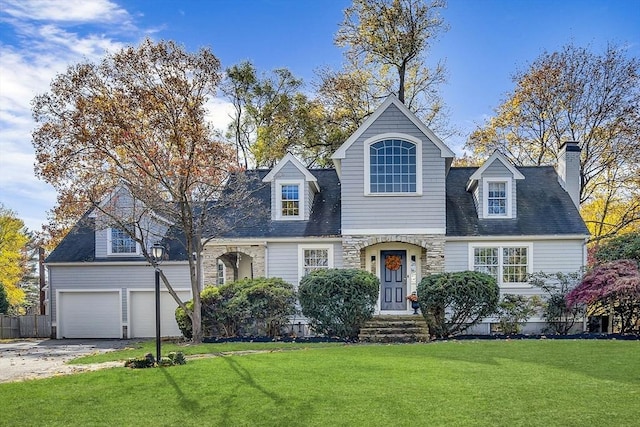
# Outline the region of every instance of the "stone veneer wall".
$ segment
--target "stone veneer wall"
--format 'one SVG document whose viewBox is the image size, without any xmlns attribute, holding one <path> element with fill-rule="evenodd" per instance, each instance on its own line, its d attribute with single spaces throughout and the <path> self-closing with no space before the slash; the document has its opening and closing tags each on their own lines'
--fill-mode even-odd
<svg viewBox="0 0 640 427">
<path fill-rule="evenodd" d="M 444 261 L 445 235 L 404 235 L 390 234 L 388 235 L 364 236 L 343 236 L 342 244 L 343 248 L 343 266 L 346 268 L 354 268 L 365 269 L 365 264 L 364 249 L 369 246 L 381 243 L 398 242 L 412 244 L 422 248 L 421 259 L 421 276 L 423 277 L 429 274 L 439 273 L 444 272 L 445 263 Z"/>
<path fill-rule="evenodd" d="M 217 259 L 221 256 L 227 253 L 233 253 L 238 252 L 242 254 L 250 256 L 252 259 L 253 271 L 254 277 L 261 277 L 265 276 L 265 245 L 249 245 L 217 246 L 209 244 L 204 248 L 203 259 L 204 284 L 209 284 L 216 283 L 217 273 Z M 227 270 L 227 274 L 226 281 L 233 281 L 233 271 Z M 230 272 L 231 277 L 228 276 Z"/>
</svg>

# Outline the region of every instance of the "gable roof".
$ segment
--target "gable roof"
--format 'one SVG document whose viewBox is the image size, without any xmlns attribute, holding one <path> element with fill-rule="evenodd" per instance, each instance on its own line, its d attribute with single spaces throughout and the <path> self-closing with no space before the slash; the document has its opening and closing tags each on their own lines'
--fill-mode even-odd
<svg viewBox="0 0 640 427">
<path fill-rule="evenodd" d="M 523 236 L 546 235 L 579 235 L 588 236 L 589 232 L 569 195 L 560 185 L 553 167 L 522 167 L 516 169 L 525 179 L 518 183 L 516 190 L 517 216 L 511 219 L 479 219 L 477 213 L 472 194 L 465 189 L 468 181 L 478 172 L 479 168 L 451 168 L 446 181 L 446 212 L 447 236 Z"/>
<path fill-rule="evenodd" d="M 316 177 L 291 153 L 287 153 L 278 163 L 262 180 L 262 182 L 272 182 L 277 174 L 286 164 L 290 162 L 305 176 L 305 181 L 312 182 L 316 190 L 319 191 Z"/>
<path fill-rule="evenodd" d="M 500 161 L 512 174 L 514 179 L 519 180 L 525 179 L 524 175 L 520 171 L 500 152 L 497 149 L 483 164 L 483 165 L 474 172 L 471 176 L 467 185 L 467 189 L 470 188 L 472 183 L 481 179 L 482 175 L 487 168 L 496 161 Z"/>
<path fill-rule="evenodd" d="M 389 95 L 386 99 L 340 147 L 335 152 L 331 157 L 334 159 L 344 159 L 348 148 L 372 125 L 389 106 L 393 104 L 424 134 L 440 149 L 441 157 L 454 157 L 453 151 L 441 140 L 394 95 Z"/>
<path fill-rule="evenodd" d="M 341 188 L 335 169 L 312 169 L 308 171 L 317 183 L 320 191 L 314 194 L 309 220 L 273 220 L 270 214 L 272 193 L 270 185 L 263 183 L 274 170 L 255 170 L 245 171 L 248 190 L 252 197 L 246 198 L 238 205 L 220 212 L 220 216 L 236 221 L 236 224 L 229 224 L 226 230 L 218 232 L 213 231 L 206 237 L 210 237 L 215 234 L 215 238 L 276 238 L 299 237 L 323 237 L 340 236 L 341 230 Z M 217 227 L 211 226 L 212 231 Z"/>
<path fill-rule="evenodd" d="M 45 261 L 47 263 L 86 262 L 130 261 L 144 262 L 144 258 L 139 256 L 110 258 L 96 258 L 95 248 L 96 244 L 95 235 L 96 228 L 95 219 L 90 213 L 86 213 L 76 224 L 56 247 L 47 257 Z M 180 241 L 181 235 L 175 238 L 169 237 L 163 238 L 162 243 L 168 251 L 168 255 L 167 259 L 173 261 L 182 261 L 187 260 L 186 250 Z"/>
</svg>

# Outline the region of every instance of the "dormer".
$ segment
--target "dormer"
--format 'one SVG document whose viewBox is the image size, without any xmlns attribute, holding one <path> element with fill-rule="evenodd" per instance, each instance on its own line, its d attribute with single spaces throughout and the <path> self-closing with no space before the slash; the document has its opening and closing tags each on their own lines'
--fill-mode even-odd
<svg viewBox="0 0 640 427">
<path fill-rule="evenodd" d="M 272 220 L 284 221 L 291 220 L 308 220 L 310 215 L 313 199 L 316 193 L 320 192 L 316 177 L 294 156 L 289 152 L 261 181 L 271 183 L 271 216 Z"/>
<path fill-rule="evenodd" d="M 479 219 L 506 219 L 517 218 L 516 181 L 524 179 L 524 175 L 499 151 L 495 151 L 484 164 L 473 173 L 469 179 L 466 190 L 472 193 Z"/>
<path fill-rule="evenodd" d="M 140 201 L 135 199 L 124 186 L 119 186 L 106 195 L 88 217 L 93 219 L 95 226 L 95 258 L 100 259 L 107 259 L 138 258 L 142 259 L 143 253 L 140 243 L 132 237 L 133 233 L 149 247 L 155 243 L 161 241 L 172 222 L 150 210 Z"/>
</svg>

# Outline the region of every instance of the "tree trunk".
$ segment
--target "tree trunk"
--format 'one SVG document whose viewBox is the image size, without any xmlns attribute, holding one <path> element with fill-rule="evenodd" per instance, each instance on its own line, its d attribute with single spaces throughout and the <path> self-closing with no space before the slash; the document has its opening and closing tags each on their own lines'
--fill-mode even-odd
<svg viewBox="0 0 640 427">
<path fill-rule="evenodd" d="M 405 81 L 406 67 L 406 63 L 403 62 L 401 66 L 398 67 L 399 83 L 398 94 L 398 100 L 404 104 L 405 100 Z"/>
</svg>

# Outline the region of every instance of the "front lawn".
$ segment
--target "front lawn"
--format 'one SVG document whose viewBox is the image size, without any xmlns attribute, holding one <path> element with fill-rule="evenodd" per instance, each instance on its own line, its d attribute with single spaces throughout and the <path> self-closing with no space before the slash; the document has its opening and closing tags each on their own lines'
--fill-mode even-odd
<svg viewBox="0 0 640 427">
<path fill-rule="evenodd" d="M 0 384 L 0 400 L 3 404 L 0 425 L 120 425 L 311 426 L 399 426 L 434 425 L 533 426 L 636 426 L 640 415 L 640 341 L 632 341 L 528 340 L 524 341 L 467 341 L 404 345 L 366 345 L 312 346 L 291 350 L 193 360 L 184 366 L 156 369 L 133 370 L 120 368 L 20 383 Z"/>
</svg>

